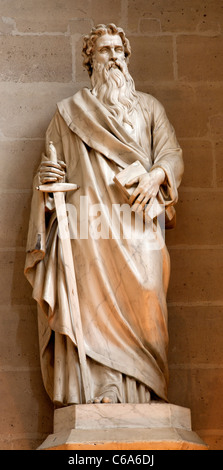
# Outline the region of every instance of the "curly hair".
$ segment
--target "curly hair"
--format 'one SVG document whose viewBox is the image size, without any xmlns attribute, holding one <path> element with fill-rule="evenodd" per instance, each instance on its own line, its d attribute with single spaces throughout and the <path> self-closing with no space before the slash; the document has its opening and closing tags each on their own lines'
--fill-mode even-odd
<svg viewBox="0 0 223 470">
<path fill-rule="evenodd" d="M 90 78 L 93 72 L 92 61 L 92 57 L 96 40 L 103 35 L 107 34 L 116 35 L 120 35 L 124 48 L 124 52 L 127 63 L 131 54 L 131 49 L 129 41 L 126 36 L 122 28 L 116 26 L 116 25 L 112 23 L 107 25 L 100 24 L 93 28 L 89 35 L 86 35 L 83 40 L 83 45 L 82 54 L 84 58 L 83 65 L 88 71 Z"/>
</svg>

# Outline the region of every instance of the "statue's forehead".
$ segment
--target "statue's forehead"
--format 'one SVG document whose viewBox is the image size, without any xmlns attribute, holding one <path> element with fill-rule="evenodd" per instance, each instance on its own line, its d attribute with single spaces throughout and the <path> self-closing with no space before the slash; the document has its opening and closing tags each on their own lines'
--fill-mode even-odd
<svg viewBox="0 0 223 470">
<path fill-rule="evenodd" d="M 101 36 L 96 40 L 96 48 L 100 48 L 104 46 L 118 46 L 123 45 L 121 37 L 118 35 L 105 34 Z"/>
</svg>

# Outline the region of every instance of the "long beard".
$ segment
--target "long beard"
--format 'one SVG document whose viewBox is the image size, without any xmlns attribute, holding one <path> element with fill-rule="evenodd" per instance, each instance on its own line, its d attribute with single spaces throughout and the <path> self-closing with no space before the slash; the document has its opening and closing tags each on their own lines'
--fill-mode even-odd
<svg viewBox="0 0 223 470">
<path fill-rule="evenodd" d="M 133 113 L 138 99 L 135 90 L 134 82 L 128 71 L 126 63 L 117 61 L 116 63 L 110 61 L 106 66 L 97 62 L 94 63 L 93 73 L 91 78 L 92 84 L 92 92 L 107 109 L 123 123 L 126 123 L 133 127 Z"/>
</svg>

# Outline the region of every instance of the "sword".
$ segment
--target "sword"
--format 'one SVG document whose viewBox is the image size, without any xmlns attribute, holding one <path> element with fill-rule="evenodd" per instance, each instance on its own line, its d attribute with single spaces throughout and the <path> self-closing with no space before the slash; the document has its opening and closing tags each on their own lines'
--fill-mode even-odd
<svg viewBox="0 0 223 470">
<path fill-rule="evenodd" d="M 75 273 L 71 243 L 69 232 L 68 220 L 65 199 L 65 192 L 77 190 L 78 188 L 77 184 L 65 183 L 53 183 L 51 184 L 42 184 L 36 188 L 41 191 L 54 194 L 54 200 L 58 223 L 59 235 L 60 233 L 64 266 L 68 292 L 70 311 L 71 321 L 75 336 L 80 366 L 83 389 L 83 394 L 85 403 L 91 402 L 91 390 L 89 377 L 88 373 L 82 326 L 81 318 Z M 49 155 L 50 159 L 53 163 L 57 163 L 57 153 L 52 141 L 49 144 Z"/>
</svg>

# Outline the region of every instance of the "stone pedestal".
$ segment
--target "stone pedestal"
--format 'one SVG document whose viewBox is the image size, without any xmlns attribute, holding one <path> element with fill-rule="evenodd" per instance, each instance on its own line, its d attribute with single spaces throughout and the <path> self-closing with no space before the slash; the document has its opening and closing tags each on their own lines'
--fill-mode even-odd
<svg viewBox="0 0 223 470">
<path fill-rule="evenodd" d="M 208 449 L 206 445 L 191 428 L 191 415 L 189 409 L 170 404 L 152 402 L 149 404 L 105 404 L 75 405 L 55 410 L 54 415 L 54 434 L 49 435 L 39 448 L 39 450 L 139 450 L 203 450 Z"/>
</svg>

